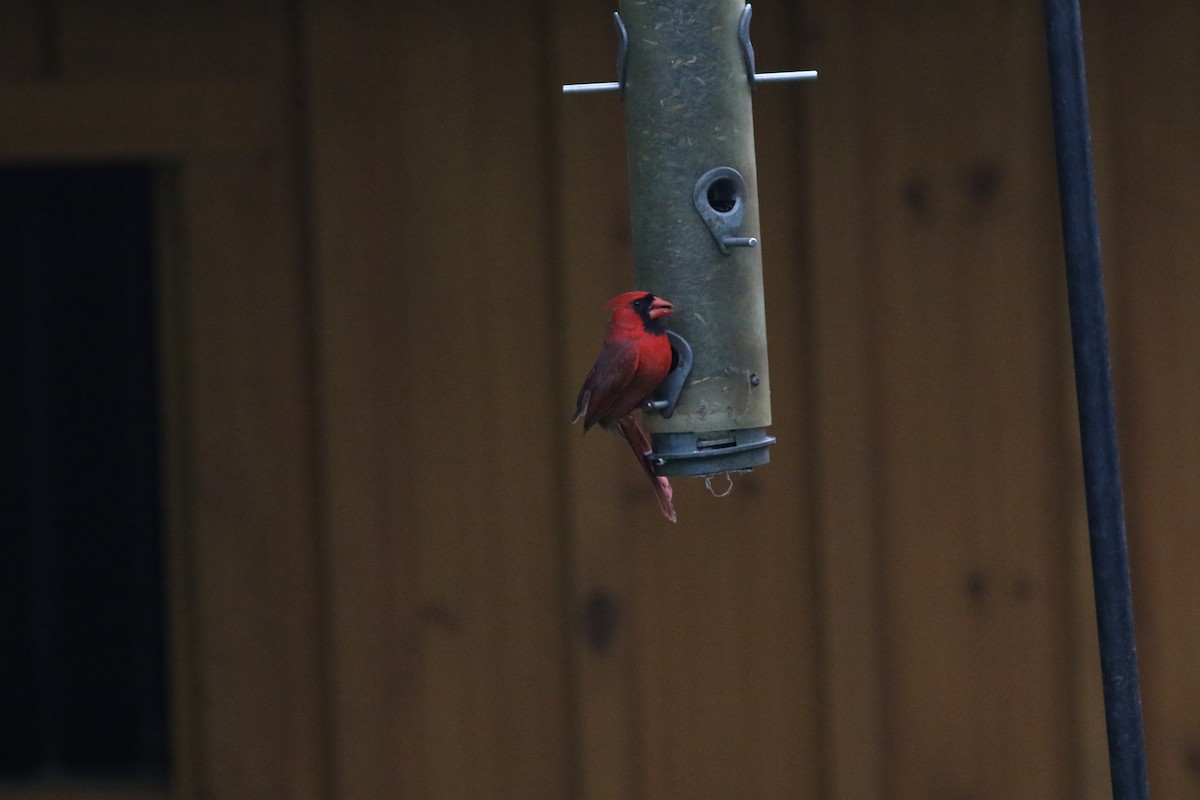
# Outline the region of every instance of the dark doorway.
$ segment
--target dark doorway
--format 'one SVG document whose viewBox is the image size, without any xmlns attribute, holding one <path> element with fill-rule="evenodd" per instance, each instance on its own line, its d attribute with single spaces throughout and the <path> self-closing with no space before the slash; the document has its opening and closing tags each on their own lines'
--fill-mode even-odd
<svg viewBox="0 0 1200 800">
<path fill-rule="evenodd" d="M 0 168 L 0 656 L 0 780 L 165 779 L 169 754 L 165 634 L 160 419 L 154 279 L 154 170 L 149 164 L 24 166 Z"/>
</svg>

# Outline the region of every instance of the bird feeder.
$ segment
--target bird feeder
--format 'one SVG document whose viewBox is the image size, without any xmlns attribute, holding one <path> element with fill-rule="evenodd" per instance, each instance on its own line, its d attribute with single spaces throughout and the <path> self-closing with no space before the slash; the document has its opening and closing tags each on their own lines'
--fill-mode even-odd
<svg viewBox="0 0 1200 800">
<path fill-rule="evenodd" d="M 669 299 L 676 308 L 670 323 L 676 366 L 646 408 L 654 471 L 662 475 L 708 475 L 751 468 L 769 462 L 771 412 L 751 95 L 756 83 L 813 78 L 816 72 L 756 74 L 749 30 L 751 7 L 740 0 L 622 0 L 615 18 L 619 39 L 617 83 L 564 85 L 564 93 L 617 90 L 625 103 L 635 288 Z"/>
</svg>

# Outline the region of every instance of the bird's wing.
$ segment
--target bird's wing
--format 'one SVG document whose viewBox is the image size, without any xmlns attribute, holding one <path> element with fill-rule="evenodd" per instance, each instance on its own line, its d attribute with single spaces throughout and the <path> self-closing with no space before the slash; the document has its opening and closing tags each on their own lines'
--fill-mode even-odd
<svg viewBox="0 0 1200 800">
<path fill-rule="evenodd" d="M 574 419 L 584 418 L 585 431 L 598 422 L 604 425 L 621 417 L 633 410 L 642 398 L 629 396 L 637 392 L 630 390 L 638 369 L 639 359 L 638 349 L 632 342 L 607 345 L 601 352 L 584 382 L 578 397 Z"/>
</svg>

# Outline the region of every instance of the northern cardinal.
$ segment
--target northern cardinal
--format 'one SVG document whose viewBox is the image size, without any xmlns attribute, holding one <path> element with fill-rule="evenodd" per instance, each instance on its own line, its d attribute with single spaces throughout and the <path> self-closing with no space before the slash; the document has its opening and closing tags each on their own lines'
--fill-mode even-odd
<svg viewBox="0 0 1200 800">
<path fill-rule="evenodd" d="M 666 477 L 655 475 L 647 457 L 651 450 L 649 439 L 633 414 L 652 394 L 670 370 L 672 362 L 672 349 L 660 320 L 674 311 L 671 303 L 650 293 L 637 291 L 621 294 L 604 305 L 611 312 L 601 352 L 585 380 L 578 396 L 573 422 L 584 419 L 584 433 L 598 422 L 602 429 L 616 428 L 623 434 L 652 484 L 663 515 L 672 522 L 677 521 L 670 483 Z"/>
</svg>

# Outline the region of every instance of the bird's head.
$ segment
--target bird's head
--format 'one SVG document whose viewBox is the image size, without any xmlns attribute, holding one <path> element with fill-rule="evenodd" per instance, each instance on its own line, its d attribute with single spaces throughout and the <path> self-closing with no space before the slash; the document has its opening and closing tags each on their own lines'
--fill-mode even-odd
<svg viewBox="0 0 1200 800">
<path fill-rule="evenodd" d="M 650 333 L 663 333 L 659 320 L 673 312 L 674 308 L 670 302 L 651 293 L 636 291 L 619 295 L 608 302 L 605 307 L 611 311 L 613 320 L 619 323 L 632 323 L 635 319 L 640 321 Z"/>
</svg>

